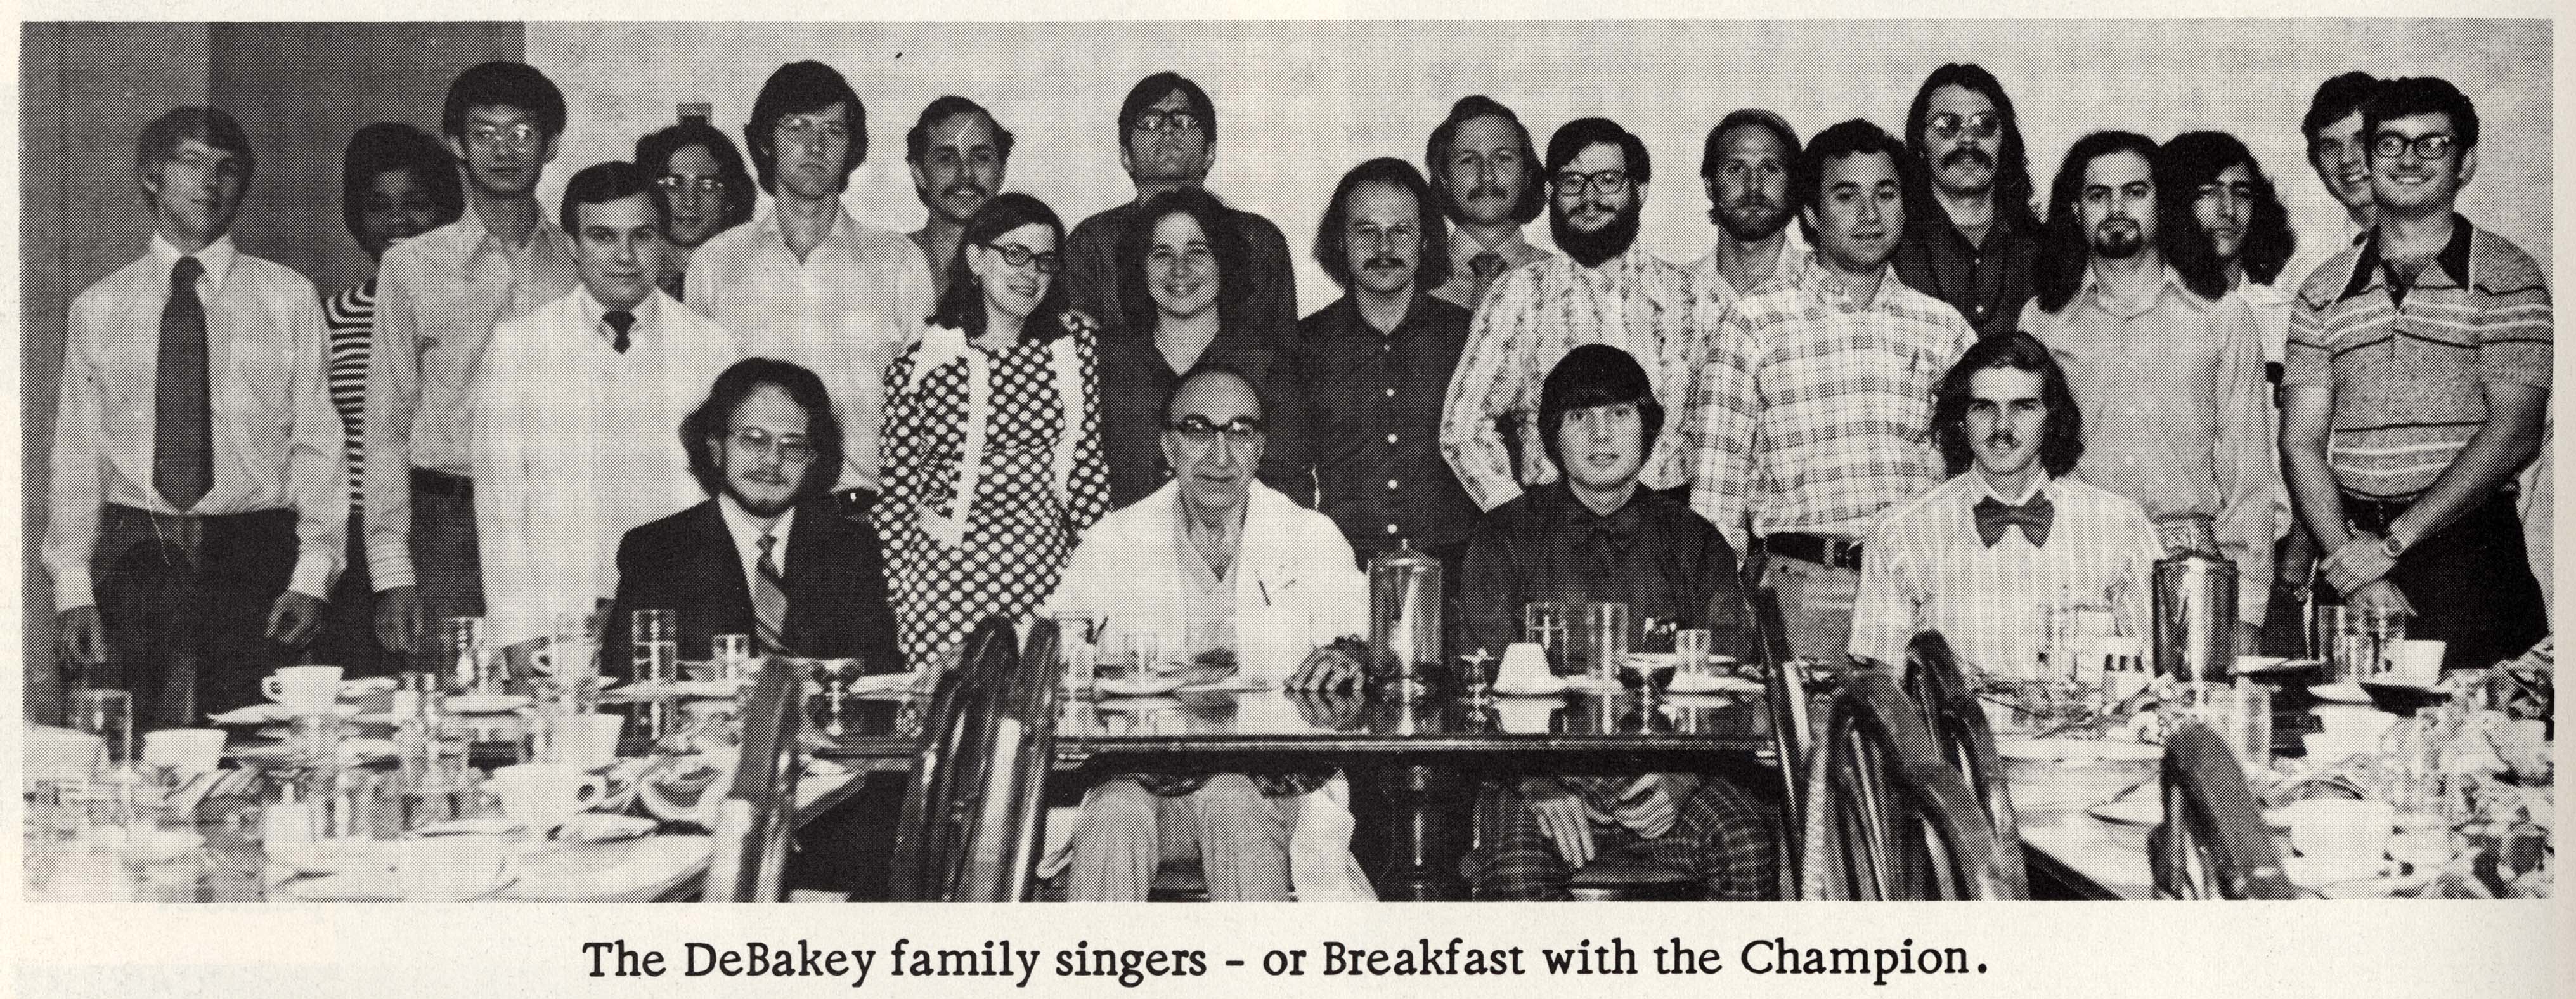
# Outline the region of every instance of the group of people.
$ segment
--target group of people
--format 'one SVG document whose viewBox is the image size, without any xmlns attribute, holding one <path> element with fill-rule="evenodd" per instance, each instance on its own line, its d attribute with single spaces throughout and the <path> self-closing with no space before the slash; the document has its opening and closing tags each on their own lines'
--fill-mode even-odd
<svg viewBox="0 0 2576 999">
<path fill-rule="evenodd" d="M 238 123 L 219 108 L 179 107 L 145 127 L 134 166 L 155 231 L 147 255 L 89 288 L 72 305 L 44 540 L 67 667 L 133 690 L 146 725 L 257 700 L 260 676 L 297 655 L 368 668 L 426 654 L 435 621 L 481 616 L 489 642 L 522 657 L 570 618 L 676 608 L 684 658 L 735 632 L 770 654 L 861 658 L 870 673 L 941 668 L 984 618 L 1072 612 L 1145 633 L 1194 674 L 1338 690 L 1368 679 L 1366 561 L 1405 548 L 1446 563 L 1459 652 L 1517 642 L 1524 603 L 1622 601 L 1652 627 L 1710 629 L 1718 652 L 1752 656 L 1748 587 L 1776 591 L 1796 654 L 1893 663 L 1915 632 L 1937 628 L 1982 677 L 2034 676 L 2050 612 L 2079 604 L 2143 633 L 2151 563 L 2191 546 L 2235 564 L 2249 648 L 2277 597 L 2318 581 L 2341 600 L 2407 610 L 2457 667 L 2508 657 L 2547 630 L 2513 480 L 2542 447 L 2553 335 L 2547 285 L 2528 255 L 2453 210 L 2478 161 L 2475 106 L 2445 80 L 2343 74 L 2321 86 L 2303 122 L 2312 167 L 2352 222 L 2293 268 L 2297 245 L 2273 183 L 2239 139 L 2220 133 L 2085 135 L 2036 204 L 2017 109 L 1991 72 L 1954 62 L 1925 79 L 1899 136 L 1856 118 L 1805 137 L 1769 110 L 1734 110 L 1709 130 L 1699 169 L 1717 236 L 1705 258 L 1674 265 L 1636 245 L 1652 165 L 1644 141 L 1607 117 L 1566 122 L 1546 142 L 1493 97 L 1467 96 L 1429 134 L 1423 162 L 1371 158 L 1334 185 L 1311 254 L 1345 294 L 1300 320 L 1288 241 L 1277 226 L 1204 190 L 1219 122 L 1210 94 L 1177 72 L 1139 80 L 1115 113 L 1134 200 L 1067 227 L 1043 200 L 1004 189 L 1013 134 L 972 99 L 939 97 L 905 134 L 905 157 L 928 221 L 907 235 L 862 225 L 842 197 L 869 148 L 866 106 L 839 71 L 805 60 L 770 75 L 735 142 L 701 117 L 637 139 L 634 158 L 579 169 L 550 218 L 534 192 L 567 124 L 563 94 L 533 66 L 486 62 L 455 78 L 434 135 L 390 122 L 359 130 L 344 155 L 344 217 L 378 275 L 325 300 L 293 270 L 238 252 L 228 236 L 258 159 Z M 1097 775 L 1070 850 L 1073 898 L 1142 898 L 1161 858 L 1196 851 L 1216 898 L 1363 898 L 1339 773 Z M 1777 895 L 1776 818 L 1745 789 L 1715 775 L 1534 776 L 1487 785 L 1471 875 L 1481 898 L 1564 898 L 1568 876 L 1604 851 L 1638 851 L 1698 877 L 1715 899 Z M 869 815 L 807 832 L 844 855 L 878 854 L 893 803 L 882 787 L 853 799 Z M 1545 213 L 1554 253 L 1523 231 Z"/>
</svg>

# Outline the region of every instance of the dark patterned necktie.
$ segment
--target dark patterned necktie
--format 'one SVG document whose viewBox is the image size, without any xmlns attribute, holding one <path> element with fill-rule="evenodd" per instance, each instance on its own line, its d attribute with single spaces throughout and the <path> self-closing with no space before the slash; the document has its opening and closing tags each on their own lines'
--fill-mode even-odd
<svg viewBox="0 0 2576 999">
<path fill-rule="evenodd" d="M 753 601 L 756 619 L 756 638 L 764 654 L 784 653 L 783 629 L 787 611 L 787 600 L 783 586 L 783 576 L 774 557 L 774 548 L 778 539 L 774 534 L 763 534 L 758 541 L 759 554 L 756 565 Z"/>
<path fill-rule="evenodd" d="M 1480 301 L 1494 279 L 1506 269 L 1506 261 L 1498 252 L 1484 250 L 1469 259 L 1469 269 L 1476 282 L 1474 296 L 1475 300 Z"/>
<path fill-rule="evenodd" d="M 626 310 L 612 309 L 604 314 L 603 319 L 614 332 L 613 349 L 621 354 L 628 351 L 631 345 L 630 331 L 636 320 L 634 314 Z"/>
<path fill-rule="evenodd" d="M 211 434 L 211 398 L 207 318 L 195 284 L 205 269 L 197 258 L 181 257 L 172 268 L 169 295 L 160 320 L 154 453 L 154 487 L 177 510 L 189 510 L 210 491 L 214 476 Z"/>
<path fill-rule="evenodd" d="M 2045 496 L 2038 496 L 2021 505 L 2006 504 L 1988 495 L 1975 504 L 1972 511 L 1981 541 L 1990 548 L 2000 541 L 2009 527 L 2019 526 L 2027 540 L 2035 547 L 2045 547 L 2053 522 L 2053 505 Z"/>
</svg>

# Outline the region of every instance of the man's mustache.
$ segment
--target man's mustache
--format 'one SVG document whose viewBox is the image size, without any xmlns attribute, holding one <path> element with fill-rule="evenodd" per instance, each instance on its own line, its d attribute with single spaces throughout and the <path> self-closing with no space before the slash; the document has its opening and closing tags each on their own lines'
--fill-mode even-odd
<svg viewBox="0 0 2576 999">
<path fill-rule="evenodd" d="M 1397 269 L 1405 266 L 1404 261 L 1399 258 L 1391 256 L 1374 256 L 1366 260 L 1362 265 L 1363 269 Z"/>
<path fill-rule="evenodd" d="M 970 181 L 961 181 L 951 185 L 942 192 L 943 197 L 953 197 L 962 195 L 985 196 L 988 192 L 977 183 Z"/>
<path fill-rule="evenodd" d="M 1500 199 L 1506 197 L 1506 192 L 1497 185 L 1481 184 L 1471 188 L 1467 195 L 1468 200 L 1488 198 Z"/>
<path fill-rule="evenodd" d="M 1757 193 L 1748 193 L 1729 203 L 1728 207 L 1738 209 L 1749 209 L 1754 208 L 1771 209 L 1779 206 L 1764 195 Z"/>
<path fill-rule="evenodd" d="M 1945 167 L 1967 162 L 1991 168 L 1995 165 L 1994 157 L 1982 149 L 1974 146 L 1963 146 L 1945 155 L 1940 162 Z"/>
<path fill-rule="evenodd" d="M 1989 446 L 2007 448 L 2017 447 L 2019 443 L 2018 434 L 2006 431 L 1999 431 L 1990 434 L 1986 442 Z"/>
</svg>

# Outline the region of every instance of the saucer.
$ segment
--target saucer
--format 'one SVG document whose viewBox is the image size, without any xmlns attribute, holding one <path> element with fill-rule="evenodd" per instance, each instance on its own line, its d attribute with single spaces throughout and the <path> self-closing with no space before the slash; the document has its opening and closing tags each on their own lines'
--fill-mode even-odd
<svg viewBox="0 0 2576 999">
<path fill-rule="evenodd" d="M 1187 683 L 1182 677 L 1166 675 L 1094 680 L 1094 690 L 1100 695 L 1106 697 L 1146 697 L 1159 695 L 1178 690 Z"/>
<path fill-rule="evenodd" d="M 490 714 L 514 711 L 532 704 L 534 699 L 522 695 L 500 694 L 470 694 L 450 697 L 445 700 L 446 709 L 459 714 Z"/>
<path fill-rule="evenodd" d="M 1503 677 L 1492 686 L 1493 694 L 1508 697 L 1552 697 L 1562 695 L 1570 686 L 1565 678 L 1552 676 Z"/>
<path fill-rule="evenodd" d="M 304 711 L 274 702 L 267 702 L 209 715 L 210 720 L 221 725 L 263 724 L 290 721 L 297 716 L 307 714 L 332 714 L 347 718 L 354 717 L 362 713 L 361 707 L 354 704 L 335 704 L 326 711 Z"/>
<path fill-rule="evenodd" d="M 2066 738 L 2004 739 L 1996 741 L 1996 753 L 2004 759 L 2025 762 L 2084 764 L 2096 762 L 2144 762 L 2162 759 L 2163 747 L 2144 743 L 2112 740 L 2090 740 Z"/>
<path fill-rule="evenodd" d="M 2366 690 L 2357 682 L 2346 682 L 2313 686 L 2308 688 L 2308 692 L 2321 700 L 2333 703 L 2358 704 L 2371 704 L 2371 698 Z"/>
</svg>

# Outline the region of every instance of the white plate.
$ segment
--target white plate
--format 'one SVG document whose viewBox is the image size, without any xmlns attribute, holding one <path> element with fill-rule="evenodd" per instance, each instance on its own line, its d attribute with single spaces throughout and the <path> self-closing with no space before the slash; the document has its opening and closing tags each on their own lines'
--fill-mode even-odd
<svg viewBox="0 0 2576 999">
<path fill-rule="evenodd" d="M 389 862 L 381 869 L 367 868 L 312 878 L 289 881 L 271 888 L 271 892 L 302 901 L 403 901 L 400 877 Z M 478 890 L 458 896 L 454 901 L 474 901 L 489 898 L 512 886 L 518 878 L 505 877 Z"/>
<path fill-rule="evenodd" d="M 586 843 L 605 843 L 639 838 L 650 835 L 660 828 L 660 823 L 654 819 L 638 816 L 587 812 L 564 820 L 548 832 L 547 838 L 559 841 Z"/>
<path fill-rule="evenodd" d="M 2370 704 L 2371 699 L 2368 693 L 2356 681 L 2308 687 L 2308 692 L 2320 699 L 2331 703 Z"/>
<path fill-rule="evenodd" d="M 1674 676 L 1667 689 L 1669 693 L 1680 694 L 1747 693 L 1760 693 L 1764 688 L 1760 682 L 1738 677 L 1703 674 L 1681 674 Z"/>
<path fill-rule="evenodd" d="M 502 886 L 501 897 L 512 900 L 567 902 L 643 902 L 656 900 L 706 869 L 712 854 L 712 837 L 699 835 L 656 835 L 612 843 L 558 844 L 559 848 L 522 855 L 519 861 L 520 876 L 515 884 Z"/>
<path fill-rule="evenodd" d="M 208 715 L 210 720 L 220 725 L 263 724 L 290 721 L 302 712 L 274 702 L 247 705 L 224 713 Z M 326 712 L 308 712 L 334 714 L 344 717 L 354 717 L 363 712 L 356 704 L 335 704 Z"/>
<path fill-rule="evenodd" d="M 344 680 L 339 686 L 339 696 L 344 699 L 359 699 L 379 692 L 394 690 L 398 685 L 398 681 L 388 675 Z"/>
<path fill-rule="evenodd" d="M 517 831 L 526 825 L 521 820 L 502 817 L 480 818 L 456 820 L 417 829 L 412 835 L 419 837 L 450 835 L 503 835 Z"/>
<path fill-rule="evenodd" d="M 1125 677 L 1113 679 L 1097 679 L 1093 689 L 1100 695 L 1106 697 L 1144 697 L 1164 694 L 1179 690 L 1186 682 L 1182 677 L 1163 675 L 1137 677 Z"/>
<path fill-rule="evenodd" d="M 1272 689 L 1275 684 L 1264 679 L 1253 677 L 1234 676 L 1213 681 L 1177 688 L 1180 693 L 1250 692 Z"/>
<path fill-rule="evenodd" d="M 362 870 L 391 869 L 395 856 L 390 841 L 368 840 L 338 840 L 314 842 L 277 844 L 267 848 L 267 859 L 273 865 L 301 874 L 339 874 Z"/>
<path fill-rule="evenodd" d="M 2403 869 L 2403 865 L 2389 860 L 2331 861 L 2321 858 L 2294 855 L 2282 859 L 2284 870 L 2295 885 L 2315 889 L 2351 882 L 2389 880 L 2392 874 Z"/>
<path fill-rule="evenodd" d="M 361 761 L 389 758 L 399 754 L 399 747 L 390 740 L 373 738 L 345 738 L 340 744 L 341 759 Z M 283 761 L 297 759 L 301 750 L 286 743 L 271 743 L 228 749 L 225 754 L 237 760 L 266 761 Z"/>
<path fill-rule="evenodd" d="M 2100 762 L 2143 762 L 2160 760 L 2163 750 L 2161 746 L 2127 741 L 2050 738 L 2046 739 L 2004 739 L 1996 742 L 1998 756 L 2013 761 L 2082 764 Z"/>
<path fill-rule="evenodd" d="M 500 694 L 471 694 L 448 697 L 444 703 L 449 711 L 464 714 L 490 714 L 514 711 L 532 704 L 534 699 L 522 695 Z"/>
<path fill-rule="evenodd" d="M 1550 697 L 1562 695 L 1570 686 L 1565 678 L 1552 676 L 1539 677 L 1510 678 L 1505 682 L 1498 682 L 1493 689 L 1495 695 L 1511 697 Z"/>
</svg>

